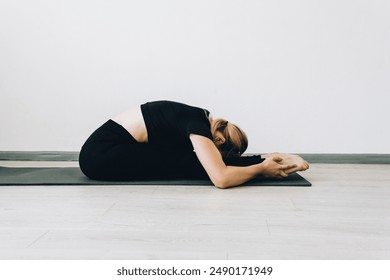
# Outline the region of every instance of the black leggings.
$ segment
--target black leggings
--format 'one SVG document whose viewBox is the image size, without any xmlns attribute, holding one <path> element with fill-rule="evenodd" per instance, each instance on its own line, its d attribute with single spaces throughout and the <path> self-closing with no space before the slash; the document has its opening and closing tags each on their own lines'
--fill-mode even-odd
<svg viewBox="0 0 390 280">
<path fill-rule="evenodd" d="M 109 120 L 91 134 L 83 146 L 80 152 L 79 159 L 80 168 L 87 177 L 97 180 L 111 180 L 116 181 L 144 179 L 208 179 L 207 174 L 193 151 L 178 151 L 166 150 L 154 145 L 146 143 L 140 143 L 135 140 L 129 132 L 120 125 L 112 120 Z M 229 165 L 244 166 L 258 163 L 263 160 L 259 156 L 252 156 L 245 159 L 240 158 L 224 160 Z"/>
</svg>

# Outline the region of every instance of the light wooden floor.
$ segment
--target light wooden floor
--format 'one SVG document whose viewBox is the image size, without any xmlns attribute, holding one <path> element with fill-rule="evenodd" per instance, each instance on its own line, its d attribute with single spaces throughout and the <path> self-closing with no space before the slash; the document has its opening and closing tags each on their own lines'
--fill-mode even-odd
<svg viewBox="0 0 390 280">
<path fill-rule="evenodd" d="M 224 190 L 202 186 L 21 186 L 0 186 L 0 259 L 390 259 L 390 165 L 312 164 L 310 170 L 301 174 L 314 184 L 310 187 L 246 187 Z M 56 165 L 71 166 L 78 163 L 16 162 L 7 161 L 0 164 L 6 166 L 35 165 Z"/>
</svg>

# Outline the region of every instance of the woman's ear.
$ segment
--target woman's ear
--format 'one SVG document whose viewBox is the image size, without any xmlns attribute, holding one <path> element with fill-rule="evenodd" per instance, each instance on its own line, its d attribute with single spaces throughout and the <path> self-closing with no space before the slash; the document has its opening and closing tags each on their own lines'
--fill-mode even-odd
<svg viewBox="0 0 390 280">
<path fill-rule="evenodd" d="M 222 136 L 215 136 L 213 142 L 214 140 L 214 143 L 218 146 L 224 143 L 225 143 L 225 138 Z"/>
</svg>

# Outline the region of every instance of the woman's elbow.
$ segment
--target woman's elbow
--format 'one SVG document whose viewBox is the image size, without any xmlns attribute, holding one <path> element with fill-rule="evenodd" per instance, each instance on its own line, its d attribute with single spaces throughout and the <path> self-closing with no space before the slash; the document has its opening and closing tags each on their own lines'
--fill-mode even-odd
<svg viewBox="0 0 390 280">
<path fill-rule="evenodd" d="M 215 187 L 219 188 L 220 189 L 225 189 L 229 187 L 231 187 L 231 186 L 226 178 L 222 177 L 218 178 L 213 178 L 212 181 Z"/>
</svg>

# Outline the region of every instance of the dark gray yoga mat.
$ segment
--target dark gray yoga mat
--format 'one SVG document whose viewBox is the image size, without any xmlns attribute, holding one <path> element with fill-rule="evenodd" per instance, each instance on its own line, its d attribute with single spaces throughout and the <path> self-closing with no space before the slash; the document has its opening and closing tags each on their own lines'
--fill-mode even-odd
<svg viewBox="0 0 390 280">
<path fill-rule="evenodd" d="M 48 168 L 36 167 L 0 167 L 0 185 L 208 185 L 213 186 L 212 182 L 209 180 L 164 180 L 120 181 L 97 181 L 87 178 L 78 167 L 52 167 Z M 311 183 L 298 174 L 291 174 L 288 178 L 282 179 L 257 178 L 243 185 L 250 186 L 311 186 Z"/>
</svg>

